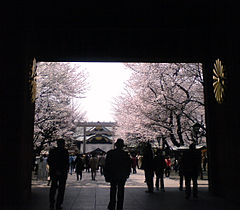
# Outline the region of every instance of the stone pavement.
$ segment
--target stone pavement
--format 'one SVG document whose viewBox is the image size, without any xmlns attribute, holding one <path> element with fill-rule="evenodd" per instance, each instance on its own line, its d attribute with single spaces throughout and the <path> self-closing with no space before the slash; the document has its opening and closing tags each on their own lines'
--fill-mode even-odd
<svg viewBox="0 0 240 210">
<path fill-rule="evenodd" d="M 142 170 L 138 170 L 138 174 L 131 175 L 126 184 L 125 192 L 124 209 L 129 210 L 227 210 L 240 210 L 240 205 L 236 204 L 213 195 L 208 192 L 208 185 L 207 180 L 199 180 L 199 197 L 197 200 L 192 198 L 189 200 L 184 199 L 184 192 L 178 191 L 178 179 L 174 178 L 165 178 L 165 192 L 156 191 L 152 194 L 145 193 L 146 185 L 144 182 L 144 175 Z M 104 181 L 104 177 L 97 173 L 96 181 L 91 181 L 91 173 L 84 172 L 82 181 L 76 181 L 76 177 L 75 174 L 68 176 L 63 207 L 63 210 L 106 210 L 109 200 L 109 184 Z M 48 210 L 49 205 L 48 200 L 49 187 L 46 182 L 40 181 L 33 181 L 32 188 L 32 197 L 28 204 L 22 207 L 23 210 Z"/>
</svg>

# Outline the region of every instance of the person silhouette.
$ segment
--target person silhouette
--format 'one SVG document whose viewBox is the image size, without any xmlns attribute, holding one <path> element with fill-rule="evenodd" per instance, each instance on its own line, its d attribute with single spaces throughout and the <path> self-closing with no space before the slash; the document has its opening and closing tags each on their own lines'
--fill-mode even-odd
<svg viewBox="0 0 240 210">
<path fill-rule="evenodd" d="M 183 168 L 183 154 L 182 151 L 179 155 L 178 164 L 179 181 L 179 190 L 182 191 L 183 191 L 183 175 L 184 177 Z"/>
<path fill-rule="evenodd" d="M 99 160 L 100 174 L 103 175 L 104 175 L 105 160 L 106 159 L 105 154 L 102 154 L 99 159 Z"/>
<path fill-rule="evenodd" d="M 154 171 L 154 167 L 153 154 L 151 144 L 148 142 L 144 150 L 142 161 L 142 169 L 144 170 L 145 176 L 145 180 L 147 184 L 148 190 L 144 192 L 149 193 L 153 193 L 153 183 Z"/>
<path fill-rule="evenodd" d="M 82 157 L 82 155 L 78 154 L 77 155 L 75 162 L 75 169 L 77 180 L 77 181 L 79 180 L 79 176 L 80 176 L 80 180 L 82 180 L 82 172 L 84 169 L 84 163 Z"/>
<path fill-rule="evenodd" d="M 170 157 L 169 156 L 165 159 L 167 166 L 165 170 L 165 176 L 168 177 L 170 176 L 171 170 L 171 165 L 172 165 Z"/>
<path fill-rule="evenodd" d="M 193 183 L 193 197 L 196 198 L 198 197 L 198 185 L 197 181 L 201 168 L 201 152 L 197 150 L 196 151 L 196 147 L 195 143 L 193 143 L 189 146 L 189 150 L 188 150 L 184 152 L 182 162 L 183 160 L 183 172 L 185 179 L 185 193 L 186 199 L 190 199 L 189 198 L 191 194 L 191 179 Z"/>
<path fill-rule="evenodd" d="M 131 170 L 131 161 L 130 157 L 127 152 L 123 151 L 124 143 L 125 142 L 121 139 L 117 139 L 117 141 L 115 144 L 116 149 L 111 150 L 107 152 L 106 160 L 105 162 L 104 175 L 106 182 L 110 182 L 111 187 L 110 188 L 110 201 L 108 207 L 109 210 L 115 210 L 116 206 L 116 193 L 117 195 L 117 210 L 122 210 L 123 208 L 124 196 L 124 189 L 126 181 L 130 174 Z"/>
<path fill-rule="evenodd" d="M 137 168 L 137 162 L 138 160 L 135 153 L 134 153 L 131 158 L 131 164 L 133 171 L 132 173 L 135 174 L 137 173 L 136 166 Z"/>
<path fill-rule="evenodd" d="M 57 147 L 50 150 L 49 153 L 48 159 L 49 171 L 51 182 L 50 192 L 49 194 L 50 206 L 50 210 L 54 209 L 55 200 L 55 196 L 57 188 L 58 188 L 58 192 L 56 204 L 56 208 L 57 210 L 61 210 L 64 197 L 65 188 L 69 167 L 69 154 L 67 150 L 66 148 L 65 150 L 65 140 L 63 139 L 58 139 L 57 142 Z"/>
<path fill-rule="evenodd" d="M 93 153 L 92 156 L 89 161 L 89 165 L 91 169 L 91 172 L 92 180 L 95 180 L 96 176 L 96 171 L 98 167 L 98 158 L 97 158 L 95 153 Z"/>
<path fill-rule="evenodd" d="M 154 171 L 156 175 L 156 181 L 155 185 L 157 190 L 159 190 L 159 180 L 160 182 L 161 191 L 165 192 L 164 185 L 164 170 L 166 167 L 165 157 L 163 156 L 162 151 L 163 150 L 157 149 L 156 154 L 156 155 L 153 160 L 154 164 Z"/>
</svg>

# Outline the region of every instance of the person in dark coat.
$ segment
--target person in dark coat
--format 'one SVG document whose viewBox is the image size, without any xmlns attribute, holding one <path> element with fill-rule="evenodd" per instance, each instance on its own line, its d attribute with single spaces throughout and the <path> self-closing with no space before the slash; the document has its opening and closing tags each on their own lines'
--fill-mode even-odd
<svg viewBox="0 0 240 210">
<path fill-rule="evenodd" d="M 50 209 L 53 210 L 54 208 L 55 200 L 55 196 L 57 188 L 58 188 L 58 192 L 56 204 L 56 209 L 58 210 L 62 209 L 62 205 L 64 197 L 65 188 L 69 167 L 69 154 L 67 150 L 66 148 L 65 150 L 65 143 L 64 139 L 61 139 L 57 140 L 57 147 L 50 150 L 47 162 L 48 162 L 49 168 L 49 172 L 51 181 L 50 194 L 49 192 L 50 205 Z"/>
<path fill-rule="evenodd" d="M 166 163 L 165 158 L 162 153 L 162 150 L 158 149 L 156 153 L 156 155 L 153 160 L 154 164 L 154 170 L 156 177 L 156 181 L 155 185 L 157 190 L 159 190 L 159 180 L 160 182 L 161 191 L 165 192 L 164 185 L 164 180 L 163 175 L 164 177 L 164 171 L 166 167 Z"/>
<path fill-rule="evenodd" d="M 201 152 L 197 150 L 196 149 L 195 143 L 194 143 L 190 145 L 189 150 L 185 151 L 183 155 L 183 172 L 185 179 L 185 191 L 186 199 L 190 199 L 189 198 L 191 194 L 191 179 L 193 183 L 193 197 L 197 198 L 198 196 L 198 185 L 197 181 L 201 168 Z"/>
<path fill-rule="evenodd" d="M 110 182 L 111 187 L 110 188 L 110 201 L 108 207 L 109 210 L 115 210 L 116 204 L 116 193 L 117 195 L 117 210 L 122 210 L 123 208 L 124 194 L 124 188 L 126 181 L 130 174 L 131 170 L 131 161 L 130 157 L 127 152 L 123 151 L 124 143 L 123 139 L 118 139 L 116 143 L 115 142 L 116 149 L 110 150 L 107 154 L 105 163 L 104 174 L 106 182 Z"/>
<path fill-rule="evenodd" d="M 105 154 L 103 154 L 99 157 L 99 161 L 100 173 L 102 175 L 104 175 L 105 161 L 106 159 Z"/>
<path fill-rule="evenodd" d="M 178 165 L 179 179 L 180 177 L 179 182 L 179 190 L 182 191 L 183 191 L 183 175 L 184 177 L 183 170 L 183 155 L 184 154 L 180 153 L 178 163 Z"/>
<path fill-rule="evenodd" d="M 80 154 L 78 154 L 75 161 L 75 170 L 77 178 L 77 182 L 79 180 L 79 176 L 80 176 L 80 180 L 82 180 L 82 172 L 84 169 L 84 163 L 82 158 Z"/>
<path fill-rule="evenodd" d="M 147 184 L 148 190 L 145 192 L 149 193 L 153 193 L 153 182 L 154 172 L 153 155 L 152 148 L 150 143 L 149 142 L 144 150 L 144 152 L 142 160 L 142 169 L 144 170 L 145 174 L 145 180 Z"/>
<path fill-rule="evenodd" d="M 90 158 L 89 154 L 86 154 L 85 157 L 85 162 L 86 172 L 90 172 L 90 169 L 89 171 L 90 167 L 89 162 Z"/>
<path fill-rule="evenodd" d="M 91 158 L 90 158 L 89 163 L 91 170 L 91 172 L 92 180 L 94 180 L 95 182 L 96 178 L 95 180 L 96 176 L 96 172 L 98 167 L 98 158 L 97 158 L 95 153 L 93 153 Z"/>
</svg>

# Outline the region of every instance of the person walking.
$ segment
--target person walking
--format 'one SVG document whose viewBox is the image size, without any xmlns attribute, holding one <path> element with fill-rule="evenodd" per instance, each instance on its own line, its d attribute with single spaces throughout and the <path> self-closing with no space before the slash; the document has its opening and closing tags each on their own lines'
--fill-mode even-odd
<svg viewBox="0 0 240 210">
<path fill-rule="evenodd" d="M 131 170 L 131 161 L 130 157 L 127 152 L 126 153 L 123 149 L 124 145 L 124 141 L 121 139 L 117 139 L 117 141 L 115 144 L 116 149 L 110 150 L 107 154 L 105 164 L 104 174 L 106 182 L 110 182 L 111 187 L 110 188 L 110 201 L 108 207 L 109 210 L 115 210 L 116 206 L 116 193 L 117 195 L 117 210 L 122 210 L 123 208 L 124 196 L 124 189 L 126 181 L 128 178 L 130 174 Z"/>
<path fill-rule="evenodd" d="M 193 197 L 196 198 L 198 197 L 198 185 L 197 181 L 201 168 L 201 152 L 197 150 L 196 149 L 195 143 L 193 143 L 189 146 L 189 150 L 185 151 L 183 155 L 183 172 L 185 179 L 185 196 L 188 200 L 191 195 L 191 179 L 193 183 Z"/>
<path fill-rule="evenodd" d="M 79 177 L 80 175 L 80 180 L 82 180 L 82 172 L 84 169 L 84 165 L 83 160 L 80 154 L 78 154 L 75 160 L 75 170 L 77 178 L 77 181 L 79 181 Z"/>
<path fill-rule="evenodd" d="M 46 165 L 48 175 L 47 180 L 48 181 L 47 186 L 50 186 L 51 181 L 50 176 L 49 165 L 47 163 L 47 167 Z"/>
<path fill-rule="evenodd" d="M 183 175 L 184 177 L 183 168 L 183 155 L 184 154 L 180 153 L 178 163 L 178 171 L 180 179 L 179 180 L 179 190 L 182 191 L 183 191 Z"/>
<path fill-rule="evenodd" d="M 85 164 L 86 172 L 90 172 L 89 169 L 90 168 L 89 163 L 90 158 L 88 152 L 85 156 L 84 163 L 85 161 Z"/>
<path fill-rule="evenodd" d="M 156 183 L 155 181 L 156 190 L 159 190 L 159 180 L 160 182 L 161 191 L 165 192 L 164 185 L 164 171 L 166 167 L 165 157 L 163 156 L 162 152 L 163 151 L 159 149 L 156 151 L 156 155 L 153 160 L 154 164 L 154 170 L 156 177 Z"/>
<path fill-rule="evenodd" d="M 47 161 L 48 161 L 50 177 L 51 179 L 51 184 L 49 196 L 50 202 L 50 210 L 54 209 L 55 200 L 55 196 L 57 188 L 58 188 L 58 192 L 56 204 L 56 208 L 57 210 L 61 210 L 64 197 L 65 188 L 69 167 L 69 154 L 67 150 L 66 148 L 65 150 L 65 140 L 63 139 L 58 139 L 57 142 L 57 147 L 50 150 L 49 155 Z"/>
<path fill-rule="evenodd" d="M 96 154 L 93 154 L 89 161 L 89 165 L 91 169 L 91 172 L 92 180 L 95 180 L 96 176 L 96 171 L 98 167 L 98 157 L 97 159 Z"/>
<path fill-rule="evenodd" d="M 171 160 L 169 156 L 165 159 L 167 166 L 165 170 L 165 175 L 166 177 L 170 177 L 171 167 Z"/>
<path fill-rule="evenodd" d="M 203 170 L 206 171 L 207 169 L 207 161 L 208 163 L 207 155 L 204 155 L 203 158 Z"/>
<path fill-rule="evenodd" d="M 147 143 L 147 145 L 145 149 L 144 148 L 144 152 L 142 160 L 142 169 L 144 170 L 145 174 L 145 180 L 147 184 L 148 190 L 147 189 L 146 193 L 153 193 L 153 182 L 154 172 L 153 155 L 152 148 L 150 143 Z"/>
<path fill-rule="evenodd" d="M 72 175 L 74 164 L 74 160 L 72 155 L 70 155 L 69 158 L 69 165 L 70 169 L 69 167 L 70 171 L 69 169 L 71 175 Z"/>
<path fill-rule="evenodd" d="M 131 158 L 132 165 L 131 163 L 133 171 L 132 173 L 135 174 L 137 173 L 136 166 L 137 168 L 137 160 L 138 162 L 136 155 L 137 154 L 133 154 Z"/>
<path fill-rule="evenodd" d="M 103 154 L 99 157 L 99 161 L 100 173 L 102 175 L 104 175 L 105 161 L 106 159 L 105 154 Z"/>
<path fill-rule="evenodd" d="M 47 157 L 45 154 L 41 157 L 40 158 L 38 170 L 38 179 L 46 181 L 47 179 L 48 174 L 47 171 Z"/>
</svg>

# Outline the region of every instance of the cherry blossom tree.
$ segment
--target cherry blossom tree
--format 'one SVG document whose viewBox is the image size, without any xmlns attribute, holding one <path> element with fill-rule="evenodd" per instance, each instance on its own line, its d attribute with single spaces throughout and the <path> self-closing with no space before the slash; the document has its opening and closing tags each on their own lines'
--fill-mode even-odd
<svg viewBox="0 0 240 210">
<path fill-rule="evenodd" d="M 133 73 L 130 79 L 127 83 L 124 94 L 116 99 L 115 109 L 116 113 L 116 119 L 118 126 L 116 129 L 116 135 L 124 136 L 127 140 L 148 140 L 158 142 L 162 141 L 162 145 L 178 147 L 182 145 L 188 144 L 192 141 L 196 141 L 201 142 L 205 134 L 205 128 L 203 88 L 202 68 L 201 64 L 181 63 L 129 63 L 125 65 L 132 69 Z M 199 125 L 199 130 L 193 134 L 193 125 Z"/>
<path fill-rule="evenodd" d="M 63 138 L 71 141 L 76 126 L 75 125 L 77 121 L 83 121 L 85 118 L 85 113 L 79 109 L 79 107 L 73 101 L 74 98 L 83 98 L 87 89 L 87 81 L 86 83 L 87 76 L 83 69 L 78 71 L 75 65 L 68 63 L 46 62 L 40 62 L 37 66 L 37 86 L 35 108 L 34 138 L 34 145 L 37 155 L 48 145 L 49 147 L 56 138 Z"/>
</svg>

